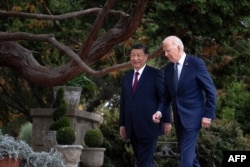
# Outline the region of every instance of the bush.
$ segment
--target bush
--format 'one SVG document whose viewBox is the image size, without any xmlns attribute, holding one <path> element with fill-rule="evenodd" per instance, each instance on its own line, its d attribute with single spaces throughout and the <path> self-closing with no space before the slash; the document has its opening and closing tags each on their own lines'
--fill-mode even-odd
<svg viewBox="0 0 250 167">
<path fill-rule="evenodd" d="M 27 122 L 27 120 L 24 115 L 19 115 L 21 116 L 16 116 L 10 121 L 6 123 L 5 122 L 2 128 L 2 134 L 7 134 L 14 137 L 14 138 L 18 138 L 19 136 L 20 131 L 21 127 L 21 125 Z"/>
<path fill-rule="evenodd" d="M 29 144 L 31 144 L 32 136 L 32 124 L 29 122 L 26 123 L 22 125 L 21 124 L 21 129 L 19 134 L 19 138 L 24 141 L 28 143 Z"/>
<path fill-rule="evenodd" d="M 202 129 L 199 141 L 198 148 L 198 156 L 200 157 L 200 161 L 201 165 L 205 167 L 220 166 L 221 163 L 223 159 L 223 151 L 227 150 L 234 151 L 240 151 L 249 150 L 250 148 L 249 144 L 247 143 L 247 139 L 243 136 L 243 132 L 240 128 L 240 126 L 236 121 L 222 120 L 216 120 L 216 121 L 212 123 L 209 129 Z"/>
<path fill-rule="evenodd" d="M 102 145 L 103 143 L 103 135 L 100 129 L 91 129 L 87 131 L 84 137 L 84 143 L 89 147 L 98 147 Z"/>
<path fill-rule="evenodd" d="M 60 105 L 59 104 L 53 113 L 52 116 L 53 116 L 53 120 L 56 121 L 60 119 L 66 114 L 68 105 L 67 104 L 65 101 L 66 100 L 63 100 Z"/>
<path fill-rule="evenodd" d="M 32 148 L 24 141 L 18 139 L 17 141 L 14 137 L 7 135 L 0 135 L 0 160 L 1 160 L 6 157 L 17 159 L 19 158 L 21 161 L 20 167 L 36 167 L 34 166 L 40 167 L 65 167 L 62 156 L 56 150 L 52 150 L 49 152 L 34 152 Z"/>
<path fill-rule="evenodd" d="M 134 155 L 131 144 L 130 143 L 123 140 L 122 141 L 119 134 L 117 131 L 119 128 L 119 114 L 118 109 L 115 109 L 111 110 L 105 110 L 103 111 L 104 115 L 104 119 L 105 121 L 101 124 L 100 128 L 103 133 L 104 137 L 104 141 L 103 145 L 106 149 L 105 153 L 105 157 L 103 167 L 111 167 L 109 166 L 117 167 L 115 166 L 123 167 L 134 166 Z"/>
<path fill-rule="evenodd" d="M 64 127 L 60 128 L 57 132 L 56 137 L 58 144 L 65 145 L 72 145 L 75 141 L 76 136 L 74 130 L 70 127 Z"/>
<path fill-rule="evenodd" d="M 17 140 L 13 137 L 8 135 L 0 135 L 0 159 L 1 161 L 4 157 L 15 158 L 15 159 L 19 158 L 22 160 L 26 160 L 33 152 L 32 148 L 25 142 L 21 140 Z"/>
<path fill-rule="evenodd" d="M 63 127 L 70 127 L 70 119 L 67 117 L 62 117 L 62 118 L 52 123 L 49 129 L 50 130 L 55 130 L 56 131 Z"/>
<path fill-rule="evenodd" d="M 244 134 L 249 134 L 250 132 L 250 116 L 248 113 L 250 109 L 250 107 L 249 103 L 250 99 L 249 84 L 244 84 L 246 83 L 236 81 L 232 81 L 232 82 L 226 84 L 225 88 L 219 93 L 217 101 L 217 117 L 221 119 L 226 119 L 234 121 L 235 120 L 239 123 Z"/>
<path fill-rule="evenodd" d="M 250 137 L 247 139 L 244 135 L 238 123 L 234 121 L 230 120 L 218 120 L 213 121 L 210 128 L 201 130 L 198 146 L 198 156 L 200 163 L 202 167 L 214 167 L 213 164 L 219 167 L 223 157 L 223 150 L 250 150 L 250 143 L 246 143 L 250 141 Z M 133 166 L 134 164 L 132 148 L 130 143 L 122 140 L 116 130 L 119 129 L 119 114 L 118 110 L 104 110 L 104 119 L 105 121 L 101 124 L 100 128 L 103 133 L 104 137 L 104 142 L 103 146 L 106 148 L 105 155 L 105 159 L 103 167 L 118 166 L 122 167 Z M 170 162 L 171 158 L 158 158 L 156 160 L 159 166 L 166 166 L 171 167 L 176 166 L 176 162 Z M 170 134 L 166 136 L 159 137 L 159 141 L 176 141 L 176 138 L 174 126 L 173 126 Z"/>
<path fill-rule="evenodd" d="M 54 110 L 52 117 L 53 115 L 53 120 L 56 121 L 60 119 L 66 114 L 68 105 L 67 104 L 65 100 L 64 99 L 64 89 L 63 87 L 59 87 L 59 89 L 57 91 L 55 101 L 53 105 L 53 107 L 57 108 L 55 110 L 55 112 Z"/>
</svg>

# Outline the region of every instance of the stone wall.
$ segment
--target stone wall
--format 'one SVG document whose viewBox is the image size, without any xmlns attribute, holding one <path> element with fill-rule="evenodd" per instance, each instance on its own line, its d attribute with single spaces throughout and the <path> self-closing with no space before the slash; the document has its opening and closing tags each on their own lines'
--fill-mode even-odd
<svg viewBox="0 0 250 167">
<path fill-rule="evenodd" d="M 33 123 L 32 134 L 32 147 L 34 151 L 48 151 L 45 147 L 46 143 L 43 143 L 43 131 L 45 131 L 49 130 L 49 128 L 53 121 L 52 116 L 52 114 L 54 110 L 53 108 L 37 108 L 35 109 L 31 109 L 30 115 L 31 115 Z M 76 109 L 69 109 L 66 115 L 70 118 L 71 126 L 75 131 L 76 133 L 76 140 L 74 144 L 82 145 L 84 136 L 87 130 L 98 127 L 103 120 L 103 117 L 99 114 L 91 112 L 83 111 Z"/>
</svg>

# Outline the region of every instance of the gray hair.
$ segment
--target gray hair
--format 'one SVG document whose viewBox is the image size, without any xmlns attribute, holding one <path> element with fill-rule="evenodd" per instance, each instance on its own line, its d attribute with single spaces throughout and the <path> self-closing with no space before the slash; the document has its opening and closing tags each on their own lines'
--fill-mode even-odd
<svg viewBox="0 0 250 167">
<path fill-rule="evenodd" d="M 163 41 L 163 43 L 169 41 L 171 41 L 174 46 L 180 46 L 182 50 L 184 50 L 184 46 L 182 41 L 179 37 L 173 35 L 166 37 Z"/>
</svg>

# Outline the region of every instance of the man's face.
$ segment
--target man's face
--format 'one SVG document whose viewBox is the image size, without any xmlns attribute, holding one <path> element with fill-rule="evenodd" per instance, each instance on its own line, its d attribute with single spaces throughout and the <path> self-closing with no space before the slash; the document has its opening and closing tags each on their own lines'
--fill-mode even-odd
<svg viewBox="0 0 250 167">
<path fill-rule="evenodd" d="M 137 71 L 143 67 L 146 63 L 148 58 L 148 55 L 144 53 L 143 49 L 132 49 L 130 55 L 130 61 L 132 65 Z"/>
<path fill-rule="evenodd" d="M 163 43 L 163 50 L 165 54 L 165 57 L 171 62 L 175 63 L 180 59 L 182 52 L 180 48 L 181 47 L 177 45 L 173 45 L 171 41 L 167 41 Z"/>
</svg>

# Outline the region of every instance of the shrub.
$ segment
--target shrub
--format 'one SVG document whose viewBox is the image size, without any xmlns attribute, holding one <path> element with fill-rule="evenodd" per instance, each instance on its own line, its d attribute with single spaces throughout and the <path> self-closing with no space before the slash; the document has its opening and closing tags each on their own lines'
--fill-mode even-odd
<svg viewBox="0 0 250 167">
<path fill-rule="evenodd" d="M 122 141 L 118 132 L 117 134 L 117 129 L 119 129 L 119 113 L 118 109 L 115 109 L 109 110 L 108 109 L 103 111 L 104 115 L 104 119 L 105 121 L 101 124 L 100 128 L 104 136 L 104 141 L 103 145 L 106 149 L 105 154 L 104 164 L 103 167 L 108 167 L 113 166 L 113 167 L 117 166 L 122 167 L 134 166 L 134 155 L 131 144 L 130 143 L 123 140 Z"/>
<path fill-rule="evenodd" d="M 55 130 L 56 131 L 63 127 L 69 127 L 70 125 L 70 119 L 67 117 L 62 117 L 62 118 L 52 123 L 49 129 L 50 130 Z"/>
<path fill-rule="evenodd" d="M 68 105 L 67 104 L 65 100 L 64 99 L 64 89 L 63 87 L 59 87 L 59 89 L 57 91 L 55 101 L 53 105 L 53 107 L 57 108 L 55 110 L 55 112 L 54 110 L 52 117 L 53 115 L 53 120 L 56 121 L 60 119 L 66 114 Z"/>
<path fill-rule="evenodd" d="M 19 133 L 21 128 L 21 125 L 25 123 L 26 121 L 27 123 L 27 120 L 25 116 L 23 115 L 18 115 L 20 116 L 15 116 L 14 118 L 7 122 L 3 124 L 2 130 L 2 134 L 7 134 L 14 137 L 14 138 L 18 138 L 19 137 Z"/>
<path fill-rule="evenodd" d="M 84 137 L 84 143 L 89 147 L 98 147 L 102 145 L 103 143 L 103 135 L 101 131 L 102 130 L 95 128 L 97 129 L 91 129 L 87 131 Z"/>
<path fill-rule="evenodd" d="M 19 159 L 24 160 L 28 158 L 33 152 L 32 148 L 25 142 L 21 140 L 17 140 L 13 137 L 8 135 L 0 135 L 0 160 L 2 159 L 6 156 L 10 158 L 16 158 L 14 159 L 21 158 Z"/>
<path fill-rule="evenodd" d="M 60 128 L 57 132 L 56 137 L 58 144 L 65 145 L 72 145 L 75 141 L 76 136 L 74 130 L 70 127 L 64 127 Z"/>
<path fill-rule="evenodd" d="M 219 120 L 219 119 L 212 123 L 209 129 L 202 129 L 199 141 L 198 150 L 198 155 L 200 158 L 200 163 L 205 167 L 210 167 L 215 165 L 219 167 L 223 159 L 223 151 L 227 150 L 234 151 L 241 150 L 239 151 L 249 150 L 250 146 L 248 145 L 247 140 L 244 136 L 239 124 L 235 121 L 223 120 Z"/>
<path fill-rule="evenodd" d="M 16 140 L 14 137 L 6 135 L 0 135 L 0 160 L 1 160 L 6 157 L 13 158 L 15 159 L 20 158 L 21 162 L 20 166 L 23 167 L 33 167 L 37 166 L 42 167 L 65 167 L 62 156 L 56 150 L 52 150 L 49 152 L 34 152 L 32 148 L 25 142 L 21 140 Z"/>
<path fill-rule="evenodd" d="M 41 167 L 66 167 L 64 163 L 63 158 L 61 154 L 55 150 L 51 150 L 50 152 L 43 152 L 45 151 L 39 152 L 34 152 L 28 159 L 26 163 L 25 167 L 34 167 L 32 166 Z"/>
<path fill-rule="evenodd" d="M 24 141 L 28 143 L 29 144 L 31 144 L 32 136 L 32 124 L 29 122 L 26 123 L 21 126 L 20 134 L 19 132 L 19 138 Z"/>
</svg>

